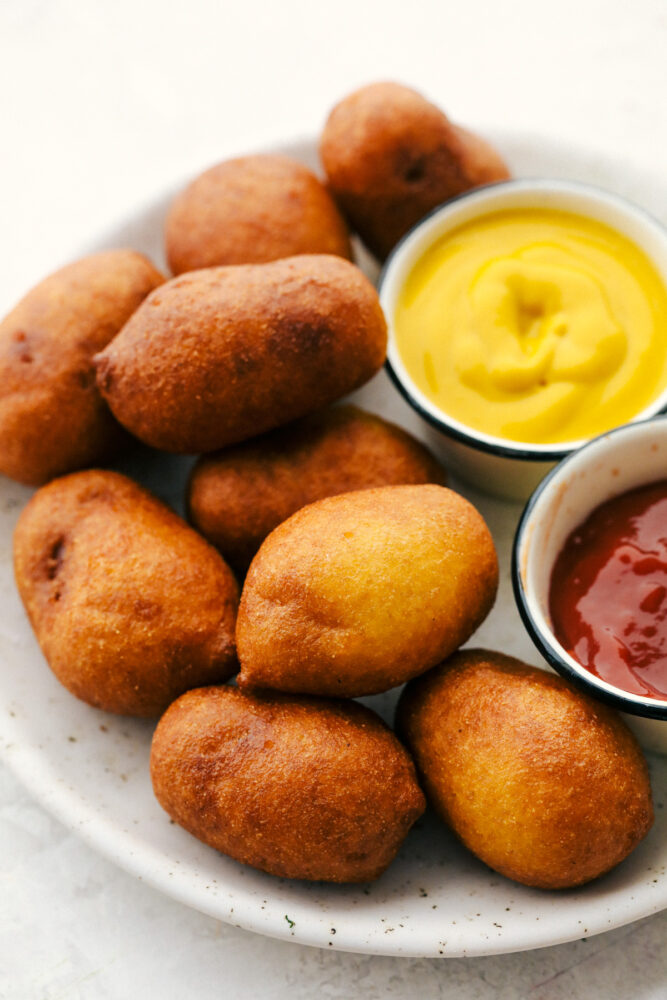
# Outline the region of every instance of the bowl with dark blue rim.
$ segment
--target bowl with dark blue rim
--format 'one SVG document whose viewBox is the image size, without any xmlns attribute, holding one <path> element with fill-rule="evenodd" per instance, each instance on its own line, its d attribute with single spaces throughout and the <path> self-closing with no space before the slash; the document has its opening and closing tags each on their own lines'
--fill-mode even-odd
<svg viewBox="0 0 667 1000">
<path fill-rule="evenodd" d="M 425 253 L 447 233 L 472 220 L 495 212 L 519 208 L 539 207 L 578 214 L 599 221 L 630 239 L 645 253 L 667 285 L 667 228 L 643 209 L 621 197 L 583 183 L 551 179 L 523 179 L 500 182 L 468 192 L 436 208 L 416 225 L 396 246 L 383 267 L 379 280 L 380 300 L 388 322 L 389 334 L 386 368 L 394 384 L 409 404 L 425 421 L 430 444 L 440 453 L 454 474 L 489 493 L 512 499 L 525 500 L 543 477 L 557 463 L 587 442 L 590 438 L 547 444 L 517 441 L 479 431 L 456 419 L 426 396 L 415 382 L 400 354 L 393 329 L 393 318 L 400 294 L 412 270 Z M 667 386 L 656 399 L 637 413 L 633 420 L 644 420 L 667 410 L 667 390 Z"/>
<path fill-rule="evenodd" d="M 562 646 L 554 632 L 549 609 L 549 599 L 554 565 L 568 538 L 600 505 L 633 489 L 667 479 L 667 415 L 629 424 L 599 436 L 564 459 L 546 476 L 531 496 L 518 523 L 512 555 L 512 583 L 519 613 L 537 649 L 553 669 L 588 694 L 626 714 L 626 719 L 646 748 L 667 754 L 667 698 L 656 698 L 626 691 L 609 683 L 586 669 Z M 667 691 L 667 665 L 664 684 Z"/>
</svg>

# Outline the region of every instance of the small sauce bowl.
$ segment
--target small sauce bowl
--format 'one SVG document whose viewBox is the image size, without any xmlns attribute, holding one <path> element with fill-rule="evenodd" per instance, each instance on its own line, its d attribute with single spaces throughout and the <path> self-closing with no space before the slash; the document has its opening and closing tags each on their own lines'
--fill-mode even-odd
<svg viewBox="0 0 667 1000">
<path fill-rule="evenodd" d="M 667 229 L 643 210 L 624 199 L 586 184 L 557 180 L 515 180 L 495 184 L 469 192 L 437 208 L 413 228 L 394 249 L 380 275 L 379 294 L 389 327 L 387 367 L 393 381 L 406 400 L 431 427 L 430 444 L 441 453 L 452 472 L 487 492 L 507 498 L 525 500 L 546 473 L 559 461 L 577 449 L 592 437 L 552 444 L 523 442 L 489 434 L 468 426 L 452 416 L 426 396 L 418 386 L 399 353 L 393 321 L 400 295 L 411 272 L 426 252 L 441 238 L 456 228 L 477 218 L 501 211 L 530 208 L 551 209 L 587 217 L 605 225 L 629 239 L 645 254 L 667 286 Z M 642 420 L 667 410 L 667 390 L 667 386 L 658 396 L 631 419 Z"/>
<path fill-rule="evenodd" d="M 667 701 L 627 692 L 606 682 L 585 668 L 564 649 L 554 634 L 549 612 L 549 594 L 554 563 L 571 533 L 600 505 L 635 488 L 667 479 L 667 416 L 629 424 L 598 437 L 560 462 L 536 489 L 527 504 L 518 525 L 513 551 L 512 576 L 515 598 L 523 621 L 538 650 L 555 670 L 590 695 L 626 713 L 626 720 L 646 748 L 667 755 Z"/>
</svg>

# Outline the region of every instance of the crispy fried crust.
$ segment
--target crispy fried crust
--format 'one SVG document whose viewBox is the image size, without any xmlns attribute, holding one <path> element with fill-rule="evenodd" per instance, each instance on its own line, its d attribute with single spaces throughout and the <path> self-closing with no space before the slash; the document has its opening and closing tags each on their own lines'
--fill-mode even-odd
<svg viewBox="0 0 667 1000">
<path fill-rule="evenodd" d="M 234 630 L 238 591 L 234 577 L 220 555 L 166 506 L 125 477 L 112 472 L 91 470 L 57 479 L 37 492 L 22 512 L 14 534 L 15 575 L 19 591 L 45 657 L 59 680 L 76 696 L 94 706 L 116 713 L 140 716 L 158 716 L 172 700 L 190 687 L 226 680 L 236 669 Z"/>
<path fill-rule="evenodd" d="M 486 524 L 473 506 L 453 491 L 436 485 L 407 485 L 364 490 L 325 499 L 301 509 L 269 535 L 253 561 L 245 581 L 237 624 L 237 644 L 241 669 L 239 686 L 351 697 L 385 691 L 432 667 L 468 639 L 490 610 L 496 594 L 498 570 L 494 545 Z"/>
<path fill-rule="evenodd" d="M 40 485 L 53 477 L 90 464 L 105 461 L 126 438 L 96 389 L 92 357 L 109 343 L 150 291 L 165 280 L 144 256 L 131 250 L 114 250 L 86 257 L 66 266 L 35 286 L 0 324 L 0 473 L 30 485 Z"/>
<path fill-rule="evenodd" d="M 244 574 L 263 540 L 275 527 L 305 505 L 326 497 L 353 490 L 403 483 L 446 483 L 446 472 L 425 447 L 400 428 L 354 406 L 343 406 L 323 411 L 241 445 L 201 458 L 194 468 L 189 482 L 187 499 L 190 519 L 197 529 L 217 547 L 239 573 Z"/>
<path fill-rule="evenodd" d="M 336 256 L 304 255 L 266 264 L 206 269 L 176 277 L 150 296 L 106 350 L 95 357 L 98 385 L 118 420 L 145 442 L 168 452 L 209 452 L 277 427 L 331 402 L 368 380 L 382 366 L 386 349 L 386 324 L 375 289 L 355 266 Z"/>
<path fill-rule="evenodd" d="M 443 112 L 415 91 L 399 84 L 387 82 L 368 85 L 351 94 L 334 107 L 325 125 L 320 144 L 320 155 L 332 193 L 351 226 L 376 256 L 383 260 L 402 236 L 429 211 L 443 202 L 477 185 L 509 177 L 509 173 L 499 154 L 480 138 L 452 124 Z"/>
<path fill-rule="evenodd" d="M 564 680 L 499 653 L 467 649 L 409 684 L 403 693 L 397 711 L 397 728 L 413 752 L 429 801 L 462 841 L 491 868 L 521 883 L 549 890 L 580 885 L 606 872 L 625 858 L 648 832 L 654 819 L 647 765 L 633 735 L 615 712 L 581 694 Z"/>
<path fill-rule="evenodd" d="M 209 169 L 194 180 L 173 202 L 166 221 L 166 248 L 169 265 L 174 274 L 219 265 L 262 263 L 299 254 L 335 254 L 351 260 L 352 253 L 346 225 L 331 195 L 314 174 L 302 164 L 285 156 L 264 154 L 227 160 Z"/>
<path fill-rule="evenodd" d="M 160 721 L 154 735 L 151 754 L 151 774 L 156 797 L 168 814 L 194 836 L 237 860 L 278 876 L 337 882 L 363 882 L 376 878 L 391 862 L 410 827 L 424 810 L 424 800 L 409 756 L 393 734 L 374 713 L 359 704 L 277 696 L 251 696 L 231 687 L 195 689 L 174 702 Z"/>
</svg>

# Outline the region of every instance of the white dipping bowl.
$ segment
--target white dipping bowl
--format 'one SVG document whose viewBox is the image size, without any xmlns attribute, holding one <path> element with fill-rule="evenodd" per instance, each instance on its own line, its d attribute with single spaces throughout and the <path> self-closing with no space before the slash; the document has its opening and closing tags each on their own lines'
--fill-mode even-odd
<svg viewBox="0 0 667 1000">
<path fill-rule="evenodd" d="M 531 497 L 519 522 L 515 538 L 512 566 L 514 592 L 521 617 L 538 650 L 555 670 L 590 695 L 626 713 L 625 718 L 646 749 L 667 755 L 667 699 L 659 700 L 627 692 L 608 683 L 587 670 L 565 650 L 554 635 L 549 613 L 549 591 L 553 566 L 568 537 L 599 505 L 636 487 L 667 479 L 667 417 L 659 417 L 649 421 L 629 424 L 598 437 L 561 462 L 543 481 Z"/>
<path fill-rule="evenodd" d="M 411 271 L 423 254 L 446 233 L 473 219 L 502 210 L 535 207 L 559 210 L 579 214 L 597 220 L 627 237 L 646 253 L 667 286 L 667 229 L 645 211 L 625 199 L 583 183 L 544 179 L 504 181 L 471 191 L 438 207 L 415 226 L 398 244 L 386 262 L 379 279 L 380 300 L 389 326 L 387 366 L 390 375 L 405 399 L 429 425 L 432 431 L 430 442 L 442 455 L 452 472 L 486 492 L 512 499 L 525 500 L 546 473 L 559 461 L 591 439 L 587 438 L 553 444 L 524 443 L 493 436 L 470 427 L 452 417 L 423 394 L 406 368 L 397 348 L 393 327 L 393 319 L 399 295 Z M 642 420 L 667 410 L 667 388 L 633 419 Z"/>
</svg>

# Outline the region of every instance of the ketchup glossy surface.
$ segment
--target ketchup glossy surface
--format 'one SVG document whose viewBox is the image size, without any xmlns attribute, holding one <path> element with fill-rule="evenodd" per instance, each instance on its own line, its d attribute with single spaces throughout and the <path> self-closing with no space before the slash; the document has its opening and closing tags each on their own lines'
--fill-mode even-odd
<svg viewBox="0 0 667 1000">
<path fill-rule="evenodd" d="M 667 479 L 627 492 L 601 505 L 568 538 L 555 563 L 551 579 L 549 603 L 554 632 L 561 645 L 584 667 L 605 681 L 625 691 L 651 698 L 667 699 Z"/>
</svg>

